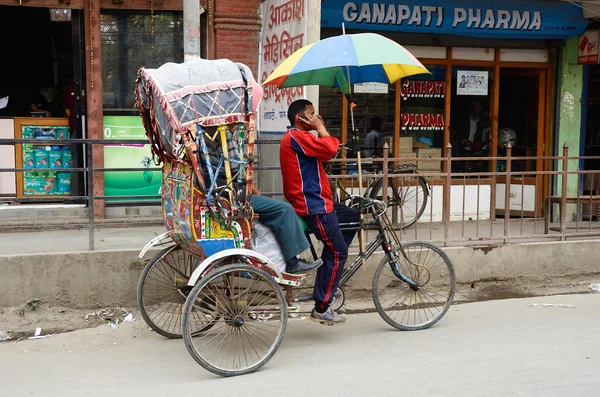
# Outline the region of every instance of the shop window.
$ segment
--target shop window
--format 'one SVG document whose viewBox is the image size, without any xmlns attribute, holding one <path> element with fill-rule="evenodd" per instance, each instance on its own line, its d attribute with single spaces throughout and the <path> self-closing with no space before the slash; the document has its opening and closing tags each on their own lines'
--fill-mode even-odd
<svg viewBox="0 0 600 397">
<path fill-rule="evenodd" d="M 420 158 L 433 157 L 441 157 L 443 153 L 444 139 L 446 84 L 446 65 L 425 65 L 431 74 L 416 75 L 403 80 L 401 86 L 401 126 L 400 157 L 416 157 Z M 419 171 L 430 172 L 440 172 L 441 162 L 437 161 L 418 161 Z"/>
<path fill-rule="evenodd" d="M 364 158 L 365 154 L 365 138 L 372 128 L 372 122 L 376 118 L 380 118 L 383 123 L 379 126 L 382 139 L 392 148 L 394 116 L 395 86 L 386 84 L 366 84 L 364 85 L 353 85 L 352 101 L 357 105 L 354 109 L 354 132 L 352 132 L 352 113 L 348 111 L 348 131 L 346 144 L 354 149 L 352 153 L 347 153 L 350 157 L 360 149 Z M 320 91 L 319 112 L 322 116 L 330 133 L 338 138 L 342 137 L 341 125 L 342 121 L 341 115 L 342 95 L 339 89 L 322 87 Z"/>
<path fill-rule="evenodd" d="M 155 11 L 153 17 L 149 11 L 128 11 L 102 10 L 101 20 L 103 68 L 103 104 L 105 109 L 134 109 L 134 89 L 137 72 L 141 67 L 156 68 L 167 62 L 183 62 L 183 14 L 179 12 L 161 12 Z"/>
<path fill-rule="evenodd" d="M 470 157 L 475 158 L 488 157 L 492 155 L 491 117 L 491 91 L 493 79 L 493 69 L 482 67 L 456 66 L 452 67 L 451 96 L 450 141 L 452 145 L 452 157 Z M 452 172 L 489 172 L 489 161 L 473 160 L 457 161 L 453 163 Z"/>
</svg>

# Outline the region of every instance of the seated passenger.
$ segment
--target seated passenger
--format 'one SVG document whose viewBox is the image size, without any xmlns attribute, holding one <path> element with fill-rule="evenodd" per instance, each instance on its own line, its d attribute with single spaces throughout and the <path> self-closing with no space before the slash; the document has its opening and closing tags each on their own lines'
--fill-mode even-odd
<svg viewBox="0 0 600 397">
<path fill-rule="evenodd" d="M 259 222 L 269 228 L 274 235 L 279 244 L 286 263 L 286 272 L 292 274 L 305 274 L 319 267 L 323 263 L 320 259 L 313 262 L 298 258 L 298 255 L 307 250 L 310 246 L 305 234 L 294 210 L 289 203 L 260 195 L 260 191 L 253 185 L 251 201 L 251 204 L 255 213 L 259 215 Z M 228 152 L 228 157 L 234 159 L 238 159 L 238 154 L 237 141 L 230 136 L 227 137 Z M 224 181 L 218 185 L 226 183 Z"/>
</svg>

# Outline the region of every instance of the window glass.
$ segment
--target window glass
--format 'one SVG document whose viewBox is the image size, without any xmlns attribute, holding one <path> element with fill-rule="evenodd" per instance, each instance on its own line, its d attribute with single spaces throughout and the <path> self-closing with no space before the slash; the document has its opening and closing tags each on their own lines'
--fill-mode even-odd
<svg viewBox="0 0 600 397">
<path fill-rule="evenodd" d="M 101 17 L 102 47 L 103 79 L 103 103 L 105 109 L 133 109 L 135 100 L 134 89 L 138 69 L 142 67 L 156 68 L 167 62 L 183 62 L 183 12 L 155 12 L 152 18 L 150 11 L 133 12 L 129 10 L 125 11 L 103 10 Z"/>
</svg>

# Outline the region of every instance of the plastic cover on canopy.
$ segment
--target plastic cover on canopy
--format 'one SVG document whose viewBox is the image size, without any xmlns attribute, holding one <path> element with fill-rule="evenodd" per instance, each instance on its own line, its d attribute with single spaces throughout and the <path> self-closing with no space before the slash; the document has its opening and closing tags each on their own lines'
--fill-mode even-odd
<svg viewBox="0 0 600 397">
<path fill-rule="evenodd" d="M 136 88 L 136 105 L 140 111 L 145 129 L 155 152 L 159 157 L 176 155 L 178 140 L 177 135 L 187 131 L 193 124 L 200 124 L 205 127 L 248 121 L 248 116 L 257 111 L 262 95 L 262 88 L 255 80 L 249 68 L 243 64 L 224 59 L 214 60 L 195 59 L 182 64 L 168 63 L 156 69 L 141 68 L 138 73 Z"/>
</svg>

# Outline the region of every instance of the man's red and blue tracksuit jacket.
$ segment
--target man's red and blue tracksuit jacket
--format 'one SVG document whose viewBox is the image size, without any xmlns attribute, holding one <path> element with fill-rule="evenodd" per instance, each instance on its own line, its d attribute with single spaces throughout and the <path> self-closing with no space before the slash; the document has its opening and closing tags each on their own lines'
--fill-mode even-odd
<svg viewBox="0 0 600 397">
<path fill-rule="evenodd" d="M 312 133 L 294 128 L 289 128 L 281 141 L 280 152 L 280 162 L 283 180 L 284 195 L 293 207 L 297 214 L 303 216 L 309 215 L 326 214 L 334 212 L 334 206 L 331 189 L 323 164 L 336 155 L 339 145 L 339 140 L 331 136 L 320 138 L 315 137 Z"/>
<path fill-rule="evenodd" d="M 302 216 L 319 240 L 323 241 L 324 247 L 322 257 L 324 264 L 319 268 L 315 282 L 314 297 L 318 311 L 323 311 L 328 307 L 338 286 L 348 254 L 348 247 L 354 235 L 352 232 L 347 236 L 340 231 L 339 223 L 354 222 L 358 221 L 358 215 L 352 210 L 347 207 L 334 209 L 334 204 L 331 188 L 326 175 L 323 163 L 331 159 L 337 152 L 340 143 L 337 138 L 329 136 L 318 138 L 309 132 L 290 127 L 282 139 L 280 147 L 280 162 L 283 179 L 284 194 L 298 215 Z"/>
</svg>

